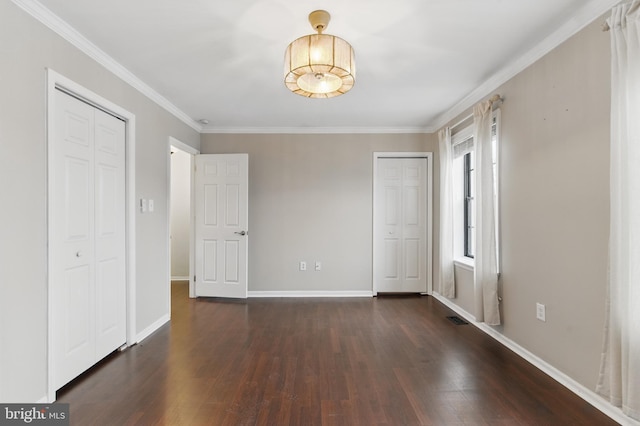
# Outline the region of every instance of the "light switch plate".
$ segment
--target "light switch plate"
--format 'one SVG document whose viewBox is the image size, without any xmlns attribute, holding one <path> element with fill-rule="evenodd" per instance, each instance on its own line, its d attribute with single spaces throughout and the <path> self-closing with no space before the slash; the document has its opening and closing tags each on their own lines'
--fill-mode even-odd
<svg viewBox="0 0 640 426">
<path fill-rule="evenodd" d="M 546 322 L 546 309 L 545 305 L 540 303 L 536 303 L 536 318 L 541 321 Z"/>
</svg>

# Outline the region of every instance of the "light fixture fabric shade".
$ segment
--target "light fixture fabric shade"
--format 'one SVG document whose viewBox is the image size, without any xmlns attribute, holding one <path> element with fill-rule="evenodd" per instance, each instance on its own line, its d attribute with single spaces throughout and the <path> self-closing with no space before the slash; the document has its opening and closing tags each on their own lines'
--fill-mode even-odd
<svg viewBox="0 0 640 426">
<path fill-rule="evenodd" d="M 349 43 L 338 37 L 326 34 L 312 34 L 300 38 L 292 42 L 286 49 L 284 66 L 285 85 L 293 92 L 299 95 L 312 98 L 328 98 L 337 96 L 350 91 L 355 82 L 355 58 L 353 49 Z"/>
</svg>

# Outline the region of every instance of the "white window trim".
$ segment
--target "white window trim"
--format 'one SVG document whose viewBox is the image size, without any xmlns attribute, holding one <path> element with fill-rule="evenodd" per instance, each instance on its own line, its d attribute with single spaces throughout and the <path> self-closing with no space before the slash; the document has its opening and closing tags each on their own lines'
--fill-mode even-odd
<svg viewBox="0 0 640 426">
<path fill-rule="evenodd" d="M 452 135 L 451 141 L 452 145 L 452 147 L 457 145 L 457 144 L 461 143 L 474 136 L 473 133 L 473 124 L 471 124 L 459 130 L 459 131 Z"/>
<path fill-rule="evenodd" d="M 473 272 L 474 270 L 475 264 L 474 259 L 465 256 L 463 257 L 454 259 L 454 266 L 459 267 L 459 268 Z"/>
<path fill-rule="evenodd" d="M 498 266 L 498 273 L 500 273 L 502 264 L 501 255 L 501 220 L 500 207 L 501 203 L 500 190 L 500 171 L 501 167 L 500 160 L 500 149 L 501 141 L 500 137 L 501 119 L 501 108 L 496 108 L 493 112 L 492 116 L 496 119 L 496 139 L 497 137 L 496 154 L 497 161 L 496 176 L 498 197 L 496 209 L 497 219 L 496 232 L 497 236 Z M 453 147 L 458 144 L 462 143 L 468 139 L 474 136 L 473 131 L 473 122 L 452 135 L 451 143 Z M 474 272 L 475 260 L 466 256 L 455 253 L 454 258 L 454 265 L 463 269 Z M 459 235 L 455 231 L 453 235 Z M 458 241 L 453 244 L 460 244 Z"/>
</svg>

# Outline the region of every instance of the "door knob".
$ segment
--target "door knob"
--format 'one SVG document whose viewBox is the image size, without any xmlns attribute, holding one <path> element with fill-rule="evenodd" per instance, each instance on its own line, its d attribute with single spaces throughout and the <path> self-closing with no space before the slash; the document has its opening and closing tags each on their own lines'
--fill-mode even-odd
<svg viewBox="0 0 640 426">
<path fill-rule="evenodd" d="M 233 233 L 239 235 L 243 236 L 246 235 L 246 231 L 242 230 L 243 231 L 235 232 Z"/>
<path fill-rule="evenodd" d="M 76 254 L 76 258 L 77 256 L 78 258 L 82 256 L 82 252 L 80 251 L 79 250 Z"/>
</svg>

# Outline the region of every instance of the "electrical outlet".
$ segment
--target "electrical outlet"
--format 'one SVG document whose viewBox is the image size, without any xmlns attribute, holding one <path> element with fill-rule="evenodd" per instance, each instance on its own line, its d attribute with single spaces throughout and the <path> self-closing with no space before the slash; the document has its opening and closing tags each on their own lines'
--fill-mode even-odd
<svg viewBox="0 0 640 426">
<path fill-rule="evenodd" d="M 322 265 L 320 261 L 316 261 L 315 264 L 315 271 L 320 271 L 322 269 Z"/>
<path fill-rule="evenodd" d="M 306 271 L 307 269 L 307 265 L 305 261 L 301 261 L 299 264 L 299 270 L 302 271 Z"/>
<path fill-rule="evenodd" d="M 545 305 L 540 303 L 536 303 L 536 318 L 541 321 L 546 322 L 546 309 Z"/>
</svg>

